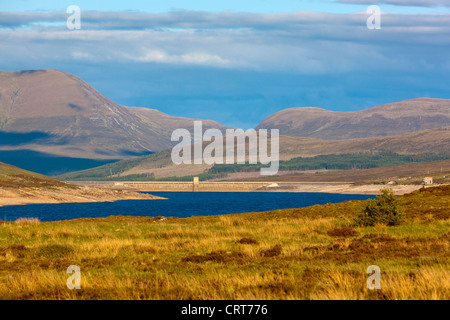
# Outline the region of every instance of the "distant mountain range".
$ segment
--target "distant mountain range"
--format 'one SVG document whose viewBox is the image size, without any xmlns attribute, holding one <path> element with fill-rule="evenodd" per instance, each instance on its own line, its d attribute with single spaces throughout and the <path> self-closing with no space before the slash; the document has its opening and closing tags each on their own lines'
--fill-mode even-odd
<svg viewBox="0 0 450 320">
<path fill-rule="evenodd" d="M 364 110 L 351 112 L 335 112 L 313 107 L 291 108 L 280 111 L 268 117 L 258 125 L 256 129 L 279 129 L 281 134 L 290 136 L 307 137 L 329 140 L 334 140 L 389 136 L 450 126 L 450 100 L 444 99 L 418 98 L 414 99 L 381 105 Z"/>
<path fill-rule="evenodd" d="M 78 77 L 58 70 L 45 69 L 13 72 L 0 71 L 0 160 L 45 174 L 56 174 L 89 168 L 108 162 L 166 150 L 176 144 L 170 141 L 173 130 L 183 127 L 193 132 L 194 119 L 170 116 L 154 109 L 118 105 L 104 96 Z M 289 159 L 293 157 L 362 152 L 370 152 L 374 150 L 385 150 L 406 154 L 446 151 L 450 149 L 450 131 L 446 129 L 450 124 L 450 100 L 425 98 L 419 98 L 378 106 L 365 110 L 350 112 L 335 112 L 312 107 L 292 108 L 280 111 L 262 121 L 255 129 L 279 129 L 282 135 L 280 155 L 282 159 Z M 167 174 L 185 172 L 196 174 L 200 169 L 178 167 L 173 169 L 165 156 L 158 155 L 158 161 L 148 160 L 144 163 L 150 163 L 150 167 L 140 164 L 135 168 L 127 166 L 127 173 L 147 172 L 161 161 L 158 165 L 166 168 Z M 213 120 L 203 120 L 203 129 L 217 128 L 224 132 L 227 127 Z M 44 170 L 45 163 L 52 165 Z M 27 161 L 34 166 L 24 166 Z M 68 157 L 76 160 L 68 162 Z M 203 171 L 208 167 L 201 166 Z"/>
</svg>

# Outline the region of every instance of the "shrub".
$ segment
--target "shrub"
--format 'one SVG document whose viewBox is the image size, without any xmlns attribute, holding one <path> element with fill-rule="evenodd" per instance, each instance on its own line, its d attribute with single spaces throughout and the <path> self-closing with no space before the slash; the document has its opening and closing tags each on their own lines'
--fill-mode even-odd
<svg viewBox="0 0 450 320">
<path fill-rule="evenodd" d="M 400 202 L 398 198 L 393 193 L 392 189 L 381 189 L 381 194 L 375 199 L 369 200 L 367 205 L 357 217 L 355 220 L 355 224 L 361 226 L 373 226 L 378 223 L 383 224 L 390 226 L 397 225 L 401 223 L 404 218 L 404 214 L 402 209 L 400 206 Z"/>
</svg>

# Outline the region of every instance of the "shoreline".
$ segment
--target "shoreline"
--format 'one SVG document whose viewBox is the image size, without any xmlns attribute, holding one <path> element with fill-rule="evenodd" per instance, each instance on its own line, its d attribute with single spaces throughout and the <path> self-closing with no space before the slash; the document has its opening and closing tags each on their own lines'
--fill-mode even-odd
<svg viewBox="0 0 450 320">
<path fill-rule="evenodd" d="M 167 199 L 149 194 L 145 194 L 134 191 L 126 190 L 116 190 L 104 188 L 81 186 L 73 188 L 67 187 L 45 188 L 0 188 L 0 207 L 7 206 L 34 204 L 51 204 L 68 203 L 111 202 L 123 200 L 152 200 Z"/>
</svg>

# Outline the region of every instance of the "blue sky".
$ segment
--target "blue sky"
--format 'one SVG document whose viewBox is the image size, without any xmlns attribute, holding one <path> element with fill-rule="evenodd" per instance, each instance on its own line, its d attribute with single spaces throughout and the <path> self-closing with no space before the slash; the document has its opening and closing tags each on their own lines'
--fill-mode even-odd
<svg viewBox="0 0 450 320">
<path fill-rule="evenodd" d="M 337 111 L 354 111 L 385 103 L 420 97 L 450 98 L 450 0 L 307 0 L 151 1 L 0 1 L 0 70 L 17 70 L 51 68 L 73 73 L 88 82 L 103 94 L 119 104 L 155 108 L 172 115 L 216 120 L 227 125 L 249 129 L 276 111 L 291 107 L 314 106 Z M 66 29 L 66 7 L 77 4 L 81 9 L 81 30 Z M 380 30 L 369 30 L 366 26 L 367 6 L 378 4 L 382 11 Z"/>
<path fill-rule="evenodd" d="M 247 12 L 269 13 L 280 12 L 291 12 L 301 10 L 308 10 L 339 13 L 345 13 L 353 11 L 364 10 L 369 4 L 383 4 L 384 10 L 408 13 L 419 12 L 449 12 L 448 8 L 442 5 L 431 6 L 431 4 L 438 3 L 446 4 L 447 0 L 411 0 L 397 0 L 397 3 L 405 3 L 410 5 L 395 6 L 396 0 L 388 0 L 384 1 L 372 0 L 368 1 L 362 0 L 347 1 L 331 0 L 216 0 L 170 0 L 166 1 L 156 0 L 129 0 L 125 1 L 91 0 L 16 0 L 14 1 L 1 1 L 0 8 L 3 11 L 22 11 L 26 12 L 41 11 L 52 11 L 67 7 L 74 4 L 79 6 L 85 10 L 112 11 L 127 11 L 131 10 L 145 12 L 160 13 L 178 9 L 202 11 L 217 12 L 228 10 Z"/>
</svg>

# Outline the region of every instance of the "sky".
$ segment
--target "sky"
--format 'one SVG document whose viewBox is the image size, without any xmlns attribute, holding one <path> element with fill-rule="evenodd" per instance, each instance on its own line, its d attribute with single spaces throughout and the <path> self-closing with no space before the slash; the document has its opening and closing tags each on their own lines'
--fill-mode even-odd
<svg viewBox="0 0 450 320">
<path fill-rule="evenodd" d="M 246 129 L 254 127 L 271 114 L 286 108 L 312 106 L 337 111 L 355 111 L 386 103 L 421 97 L 450 98 L 450 0 L 239 0 L 105 1 L 68 1 L 0 0 L 0 70 L 58 69 L 79 76 L 111 100 L 122 105 L 155 108 L 170 115 L 215 120 L 223 124 Z M 66 13 L 70 4 L 80 7 L 80 29 L 69 30 L 66 23 L 72 12 Z M 380 29 L 368 29 L 367 22 L 374 12 L 366 12 L 370 5 L 376 5 L 381 9 Z"/>
</svg>

